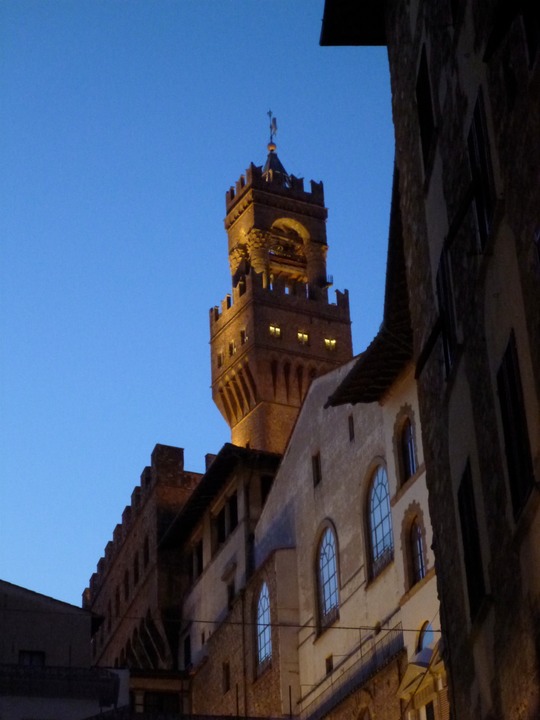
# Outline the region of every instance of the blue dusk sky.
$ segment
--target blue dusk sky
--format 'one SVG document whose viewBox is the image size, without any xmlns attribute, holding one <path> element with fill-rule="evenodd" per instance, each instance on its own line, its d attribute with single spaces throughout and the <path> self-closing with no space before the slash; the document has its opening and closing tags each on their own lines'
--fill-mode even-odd
<svg viewBox="0 0 540 720">
<path fill-rule="evenodd" d="M 328 212 L 328 268 L 337 289 L 349 289 L 355 354 L 364 350 L 381 323 L 394 149 L 388 67 L 385 48 L 320 48 L 322 0 L 4 0 L 0 4 L 0 179 L 0 448 L 2 472 L 0 503 L 0 578 L 77 605 L 156 443 L 184 447 L 186 470 L 203 471 L 205 453 L 216 453 L 230 438 L 230 431 L 211 401 L 208 310 L 221 301 L 231 288 L 224 227 L 225 193 L 252 162 L 262 166 L 267 154 L 269 108 L 278 119 L 277 152 L 289 174 L 324 182 Z"/>
</svg>

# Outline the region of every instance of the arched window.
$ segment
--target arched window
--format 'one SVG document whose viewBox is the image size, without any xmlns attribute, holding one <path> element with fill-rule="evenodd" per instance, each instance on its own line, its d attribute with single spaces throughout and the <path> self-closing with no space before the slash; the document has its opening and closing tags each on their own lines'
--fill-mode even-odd
<svg viewBox="0 0 540 720">
<path fill-rule="evenodd" d="M 409 546 L 411 573 L 411 586 L 415 584 L 424 578 L 426 573 L 423 539 L 423 534 L 422 527 L 416 517 L 411 524 L 409 535 Z"/>
<path fill-rule="evenodd" d="M 270 601 L 268 587 L 265 581 L 260 591 L 257 604 L 256 615 L 257 653 L 257 660 L 259 666 L 271 660 L 272 650 L 271 630 L 270 617 Z"/>
<path fill-rule="evenodd" d="M 432 625 L 426 621 L 422 626 L 419 634 L 417 646 L 417 653 L 421 652 L 422 650 L 432 648 L 434 644 L 435 637 Z"/>
<path fill-rule="evenodd" d="M 339 604 L 338 593 L 338 576 L 336 542 L 334 533 L 330 527 L 327 527 L 322 536 L 319 545 L 317 560 L 319 615 L 320 626 L 325 626 L 334 620 L 337 614 Z"/>
<path fill-rule="evenodd" d="M 369 494 L 369 523 L 371 547 L 372 575 L 377 575 L 393 558 L 393 537 L 389 490 L 386 471 L 383 466 L 379 466 L 375 472 Z"/>
<path fill-rule="evenodd" d="M 416 473 L 417 468 L 415 448 L 413 428 L 410 419 L 407 417 L 401 428 L 400 445 L 402 472 L 402 482 L 404 483 Z"/>
</svg>

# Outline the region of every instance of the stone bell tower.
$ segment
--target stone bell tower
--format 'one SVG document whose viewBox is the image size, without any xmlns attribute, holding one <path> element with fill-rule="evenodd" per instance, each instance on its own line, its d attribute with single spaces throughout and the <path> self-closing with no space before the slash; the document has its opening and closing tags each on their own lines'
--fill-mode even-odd
<svg viewBox="0 0 540 720">
<path fill-rule="evenodd" d="M 305 191 L 303 180 L 287 174 L 277 155 L 273 136 L 276 124 L 273 120 L 266 164 L 263 168 L 252 165 L 226 194 L 226 227 L 233 290 L 220 305 L 210 310 L 212 378 L 212 397 L 231 428 L 233 444 L 279 453 L 284 451 L 311 379 L 352 358 L 352 353 L 348 293 L 336 291 L 336 305 L 328 302 L 328 288 L 332 281 L 326 273 L 326 211 L 322 183 L 311 182 L 310 191 Z"/>
</svg>

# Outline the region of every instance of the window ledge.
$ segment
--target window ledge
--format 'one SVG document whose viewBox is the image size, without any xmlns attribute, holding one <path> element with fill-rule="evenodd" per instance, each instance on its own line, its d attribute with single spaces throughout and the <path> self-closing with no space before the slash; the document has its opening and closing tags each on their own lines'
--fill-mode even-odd
<svg viewBox="0 0 540 720">
<path fill-rule="evenodd" d="M 272 665 L 272 657 L 267 658 L 261 663 L 256 662 L 255 672 L 255 676 L 252 684 L 258 683 L 257 682 L 270 672 Z"/>
<path fill-rule="evenodd" d="M 435 568 L 433 567 L 428 569 L 425 576 L 408 589 L 402 596 L 399 602 L 400 608 L 419 591 L 431 580 L 435 577 Z"/>
<path fill-rule="evenodd" d="M 379 568 L 375 574 L 371 574 L 366 584 L 366 588 L 368 588 L 372 585 L 376 583 L 381 577 L 387 573 L 388 569 L 394 565 L 394 552 L 391 556 L 387 561 L 381 568 Z"/>
<path fill-rule="evenodd" d="M 422 463 L 417 469 L 415 473 L 411 476 L 399 487 L 391 501 L 392 508 L 410 488 L 416 481 L 419 477 L 425 473 L 425 463 Z"/>
<path fill-rule="evenodd" d="M 335 624 L 339 619 L 340 615 L 339 612 L 339 607 L 336 607 L 326 615 L 324 621 L 320 623 L 317 632 L 316 636 L 315 641 L 319 638 L 328 630 L 335 625 Z"/>
</svg>

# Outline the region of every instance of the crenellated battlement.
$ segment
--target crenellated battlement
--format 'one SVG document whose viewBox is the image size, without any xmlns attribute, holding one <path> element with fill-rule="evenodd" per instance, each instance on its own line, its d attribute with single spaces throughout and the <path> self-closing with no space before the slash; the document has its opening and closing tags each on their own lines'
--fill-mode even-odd
<svg viewBox="0 0 540 720">
<path fill-rule="evenodd" d="M 349 299 L 348 290 L 341 291 L 336 290 L 336 302 L 331 302 L 325 294 L 313 295 L 307 283 L 295 282 L 288 279 L 286 281 L 279 278 L 271 284 L 267 283 L 263 273 L 255 273 L 252 269 L 233 290 L 232 294 L 228 293 L 219 305 L 215 306 L 209 310 L 211 332 L 215 332 L 219 326 L 223 326 L 237 311 L 241 303 L 248 299 L 279 302 L 281 306 L 291 310 L 307 310 L 312 311 L 315 307 L 328 313 L 335 313 L 337 317 L 342 314 L 349 316 Z"/>
<path fill-rule="evenodd" d="M 255 166 L 252 162 L 248 169 L 226 193 L 226 209 L 228 213 L 241 198 L 247 193 L 250 188 L 262 190 L 270 190 L 274 193 L 286 196 L 293 199 L 318 205 L 324 207 L 324 190 L 322 182 L 310 181 L 311 191 L 305 191 L 303 178 L 298 178 L 293 175 L 289 176 L 289 184 L 285 185 L 277 181 L 270 181 L 263 176 L 263 166 Z"/>
<path fill-rule="evenodd" d="M 184 448 L 157 444 L 154 449 L 151 456 L 151 465 L 144 468 L 140 477 L 140 483 L 134 489 L 131 496 L 131 504 L 124 508 L 121 521 L 114 529 L 112 538 L 105 547 L 104 554 L 98 561 L 96 571 L 91 577 L 89 585 L 89 596 L 92 601 L 100 588 L 104 578 L 116 561 L 123 545 L 131 530 L 143 512 L 146 505 L 146 500 L 158 489 L 177 489 L 182 491 L 175 504 L 184 502 L 191 493 L 201 477 L 199 473 L 184 471 Z M 169 494 L 167 502 L 171 502 Z"/>
</svg>

